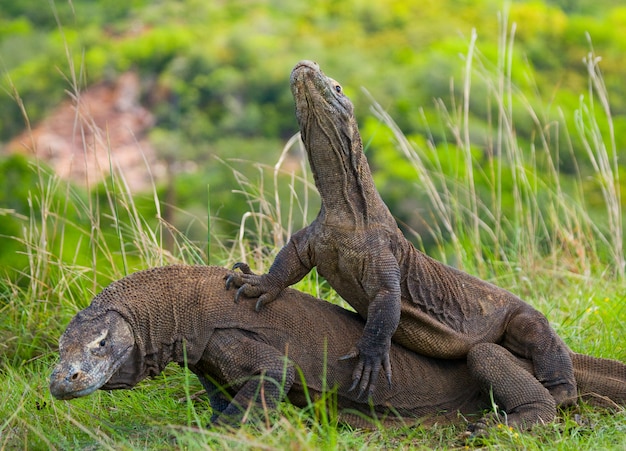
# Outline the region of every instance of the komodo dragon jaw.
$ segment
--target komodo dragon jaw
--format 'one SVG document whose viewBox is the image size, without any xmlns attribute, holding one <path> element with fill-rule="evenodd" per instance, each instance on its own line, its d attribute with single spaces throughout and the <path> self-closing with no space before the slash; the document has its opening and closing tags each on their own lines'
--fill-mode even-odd
<svg viewBox="0 0 626 451">
<path fill-rule="evenodd" d="M 134 347 L 135 340 L 130 326 L 118 312 L 108 311 L 98 317 L 84 318 L 79 314 L 73 319 L 59 341 L 60 361 L 52 372 L 50 379 L 50 392 L 56 399 L 65 400 L 85 396 L 92 393 L 103 386 L 128 359 Z"/>
</svg>

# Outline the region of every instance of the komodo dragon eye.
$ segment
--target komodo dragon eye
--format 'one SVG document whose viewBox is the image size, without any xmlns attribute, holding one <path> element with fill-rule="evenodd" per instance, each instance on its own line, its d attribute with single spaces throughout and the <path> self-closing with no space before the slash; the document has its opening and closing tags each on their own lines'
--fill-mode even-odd
<svg viewBox="0 0 626 451">
<path fill-rule="evenodd" d="M 342 88 L 341 85 L 337 84 L 335 85 L 335 89 L 337 93 L 341 93 L 342 92 Z"/>
<path fill-rule="evenodd" d="M 102 330 L 100 334 L 88 345 L 88 348 L 97 353 L 102 352 L 99 350 L 103 350 L 107 343 L 108 334 L 108 330 L 104 329 L 106 330 Z"/>
</svg>

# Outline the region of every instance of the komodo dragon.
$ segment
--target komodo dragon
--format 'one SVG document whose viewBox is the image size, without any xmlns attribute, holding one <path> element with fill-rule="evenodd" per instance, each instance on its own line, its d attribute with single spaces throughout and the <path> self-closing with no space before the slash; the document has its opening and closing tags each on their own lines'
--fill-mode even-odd
<svg viewBox="0 0 626 451">
<path fill-rule="evenodd" d="M 441 358 L 464 358 L 477 343 L 497 343 L 519 356 L 532 360 L 537 378 L 552 394 L 559 406 L 573 403 L 576 387 L 569 349 L 550 326 L 544 315 L 512 293 L 435 260 L 416 249 L 403 235 L 376 189 L 364 152 L 352 104 L 336 81 L 326 76 L 315 62 L 301 60 L 291 72 L 291 88 L 295 102 L 296 115 L 316 185 L 321 197 L 321 208 L 316 219 L 308 226 L 294 234 L 277 255 L 267 274 L 255 275 L 248 270 L 231 276 L 226 285 L 239 287 L 235 297 L 257 297 L 256 310 L 274 300 L 283 289 L 299 281 L 314 267 L 328 282 L 366 321 L 363 334 L 345 358 L 360 357 L 353 373 L 353 388 L 359 387 L 362 394 L 369 384 L 369 394 L 373 393 L 381 365 L 391 385 L 391 369 L 389 354 L 391 339 L 421 354 Z"/>
<path fill-rule="evenodd" d="M 490 405 L 487 392 L 491 389 L 498 405 L 507 414 L 508 424 L 524 428 L 553 420 L 556 412 L 554 399 L 529 371 L 531 362 L 514 357 L 498 344 L 479 344 L 472 348 L 467 359 L 447 360 L 422 356 L 394 343 L 389 351 L 397 382 L 391 387 L 383 386 L 374 393 L 369 404 L 350 391 L 352 365 L 338 359 L 362 333 L 363 321 L 359 315 L 291 289 L 284 290 L 278 297 L 286 302 L 274 302 L 257 314 L 251 306 L 236 306 L 224 286 L 224 278 L 231 272 L 221 267 L 181 266 L 162 267 L 138 272 L 112 283 L 93 299 L 92 303 L 71 320 L 59 343 L 60 359 L 50 378 L 50 392 L 58 399 L 69 399 L 87 395 L 98 389 L 131 388 L 144 378 L 159 374 L 169 362 L 185 363 L 197 375 L 209 394 L 212 408 L 217 414 L 214 422 L 235 425 L 242 419 L 242 410 L 252 406 L 274 408 L 285 394 L 295 406 L 308 405 L 303 379 L 313 400 L 327 390 L 335 390 L 340 420 L 358 427 L 372 427 L 371 418 L 377 418 L 384 424 L 441 423 L 460 422 L 462 417 L 478 414 Z M 626 405 L 626 364 L 572 353 L 579 393 L 586 399 Z M 225 388 L 233 400 L 221 395 L 215 383 Z"/>
</svg>

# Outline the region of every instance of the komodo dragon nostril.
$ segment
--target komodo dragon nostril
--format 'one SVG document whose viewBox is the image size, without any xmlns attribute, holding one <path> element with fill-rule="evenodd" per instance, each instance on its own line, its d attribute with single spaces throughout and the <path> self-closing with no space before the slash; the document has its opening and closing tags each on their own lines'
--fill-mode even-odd
<svg viewBox="0 0 626 451">
<path fill-rule="evenodd" d="M 78 379 L 79 375 L 80 372 L 76 372 L 71 375 L 70 379 L 74 381 L 74 380 Z"/>
</svg>

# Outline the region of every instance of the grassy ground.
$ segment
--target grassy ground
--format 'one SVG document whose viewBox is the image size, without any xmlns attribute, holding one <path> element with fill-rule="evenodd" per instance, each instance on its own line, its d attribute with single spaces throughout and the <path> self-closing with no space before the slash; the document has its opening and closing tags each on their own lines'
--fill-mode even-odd
<svg viewBox="0 0 626 451">
<path fill-rule="evenodd" d="M 97 392 L 88 397 L 67 402 L 54 401 L 47 390 L 48 376 L 56 358 L 54 352 L 39 352 L 32 360 L 13 365 L 5 364 L 0 372 L 0 384 L 3 402 L 0 406 L 0 448 L 5 449 L 194 449 L 217 448 L 256 449 L 363 449 L 376 448 L 453 449 L 466 447 L 458 438 L 464 427 L 403 428 L 374 431 L 358 430 L 326 423 L 310 413 L 285 404 L 277 414 L 272 414 L 267 425 L 245 427 L 239 430 L 206 429 L 212 411 L 205 397 L 194 395 L 202 389 L 194 376 L 174 365 L 156 379 L 144 382 L 132 391 Z M 626 361 L 626 348 L 624 344 L 626 312 L 623 291 L 615 284 L 592 284 L 588 281 L 560 280 L 549 292 L 549 298 L 538 294 L 544 288 L 539 286 L 530 301 L 549 313 L 557 330 L 575 350 Z M 555 423 L 539 427 L 530 432 L 520 433 L 504 428 L 495 428 L 489 439 L 469 445 L 497 449 L 559 449 L 568 450 L 623 449 L 626 444 L 626 412 L 622 409 L 611 414 L 584 405 L 572 411 L 564 412 Z M 540 280 L 546 286 L 551 282 L 545 278 Z"/>
<path fill-rule="evenodd" d="M 54 401 L 48 391 L 48 377 L 56 358 L 56 341 L 70 318 L 109 282 L 135 270 L 175 262 L 206 263 L 205 243 L 197 245 L 162 221 L 155 225 L 140 214 L 120 175 L 111 176 L 100 200 L 83 194 L 36 166 L 41 181 L 31 191 L 31 211 L 18 240 L 28 261 L 27 267 L 0 276 L 0 449 L 370 449 L 454 449 L 469 446 L 457 440 L 464 427 L 403 428 L 372 431 L 354 430 L 316 417 L 309 412 L 285 404 L 262 425 L 232 430 L 206 428 L 211 412 L 207 399 L 195 395 L 202 387 L 187 371 L 176 367 L 130 391 L 102 392 L 70 402 Z M 557 162 L 552 161 L 552 172 L 537 172 L 536 153 L 525 152 L 518 146 L 507 104 L 520 94 L 506 83 L 506 36 L 504 32 L 503 55 L 493 73 L 471 65 L 475 58 L 468 58 L 467 73 L 491 82 L 489 93 L 499 108 L 494 123 L 495 149 L 484 166 L 477 166 L 469 136 L 468 108 L 471 89 L 469 82 L 455 112 L 442 109 L 442 116 L 459 140 L 449 145 L 464 165 L 461 177 L 442 172 L 434 147 L 419 148 L 407 140 L 378 106 L 373 108 L 393 138 L 398 149 L 416 171 L 416 189 L 429 193 L 432 235 L 438 243 L 434 257 L 445 259 L 516 293 L 545 313 L 560 335 L 575 351 L 626 361 L 626 306 L 619 178 L 611 136 L 601 135 L 595 120 L 611 121 L 609 109 L 600 107 L 598 114 L 584 114 L 592 105 L 581 104 L 579 139 L 584 140 L 598 164 L 595 179 L 601 186 L 604 210 L 591 214 L 586 207 L 582 177 L 565 191 Z M 246 259 L 259 271 L 267 268 L 289 234 L 302 226 L 298 208 L 310 216 L 307 196 L 314 196 L 308 177 L 279 179 L 280 161 L 275 168 L 269 168 L 267 183 L 260 186 L 241 179 L 240 189 L 249 200 L 250 210 L 242 214 L 241 234 L 231 242 L 212 236 L 210 224 L 218 218 L 205 220 L 212 251 L 210 262 L 225 265 Z M 626 413 L 623 408 L 611 413 L 582 406 L 561 414 L 556 422 L 523 433 L 495 427 L 488 439 L 468 445 L 496 449 L 626 449 Z M 320 297 L 338 299 L 313 273 L 297 286 Z M 604 94 L 596 67 L 590 63 L 590 95 L 603 104 Z M 280 199 L 271 188 L 285 181 L 292 184 L 293 199 Z M 479 195 L 475 180 L 487 174 L 492 189 L 487 196 Z M 505 212 L 503 187 L 512 190 L 513 206 Z M 172 232 L 175 243 L 164 250 L 164 236 Z M 160 201 L 154 194 L 154 215 L 159 217 Z"/>
</svg>

